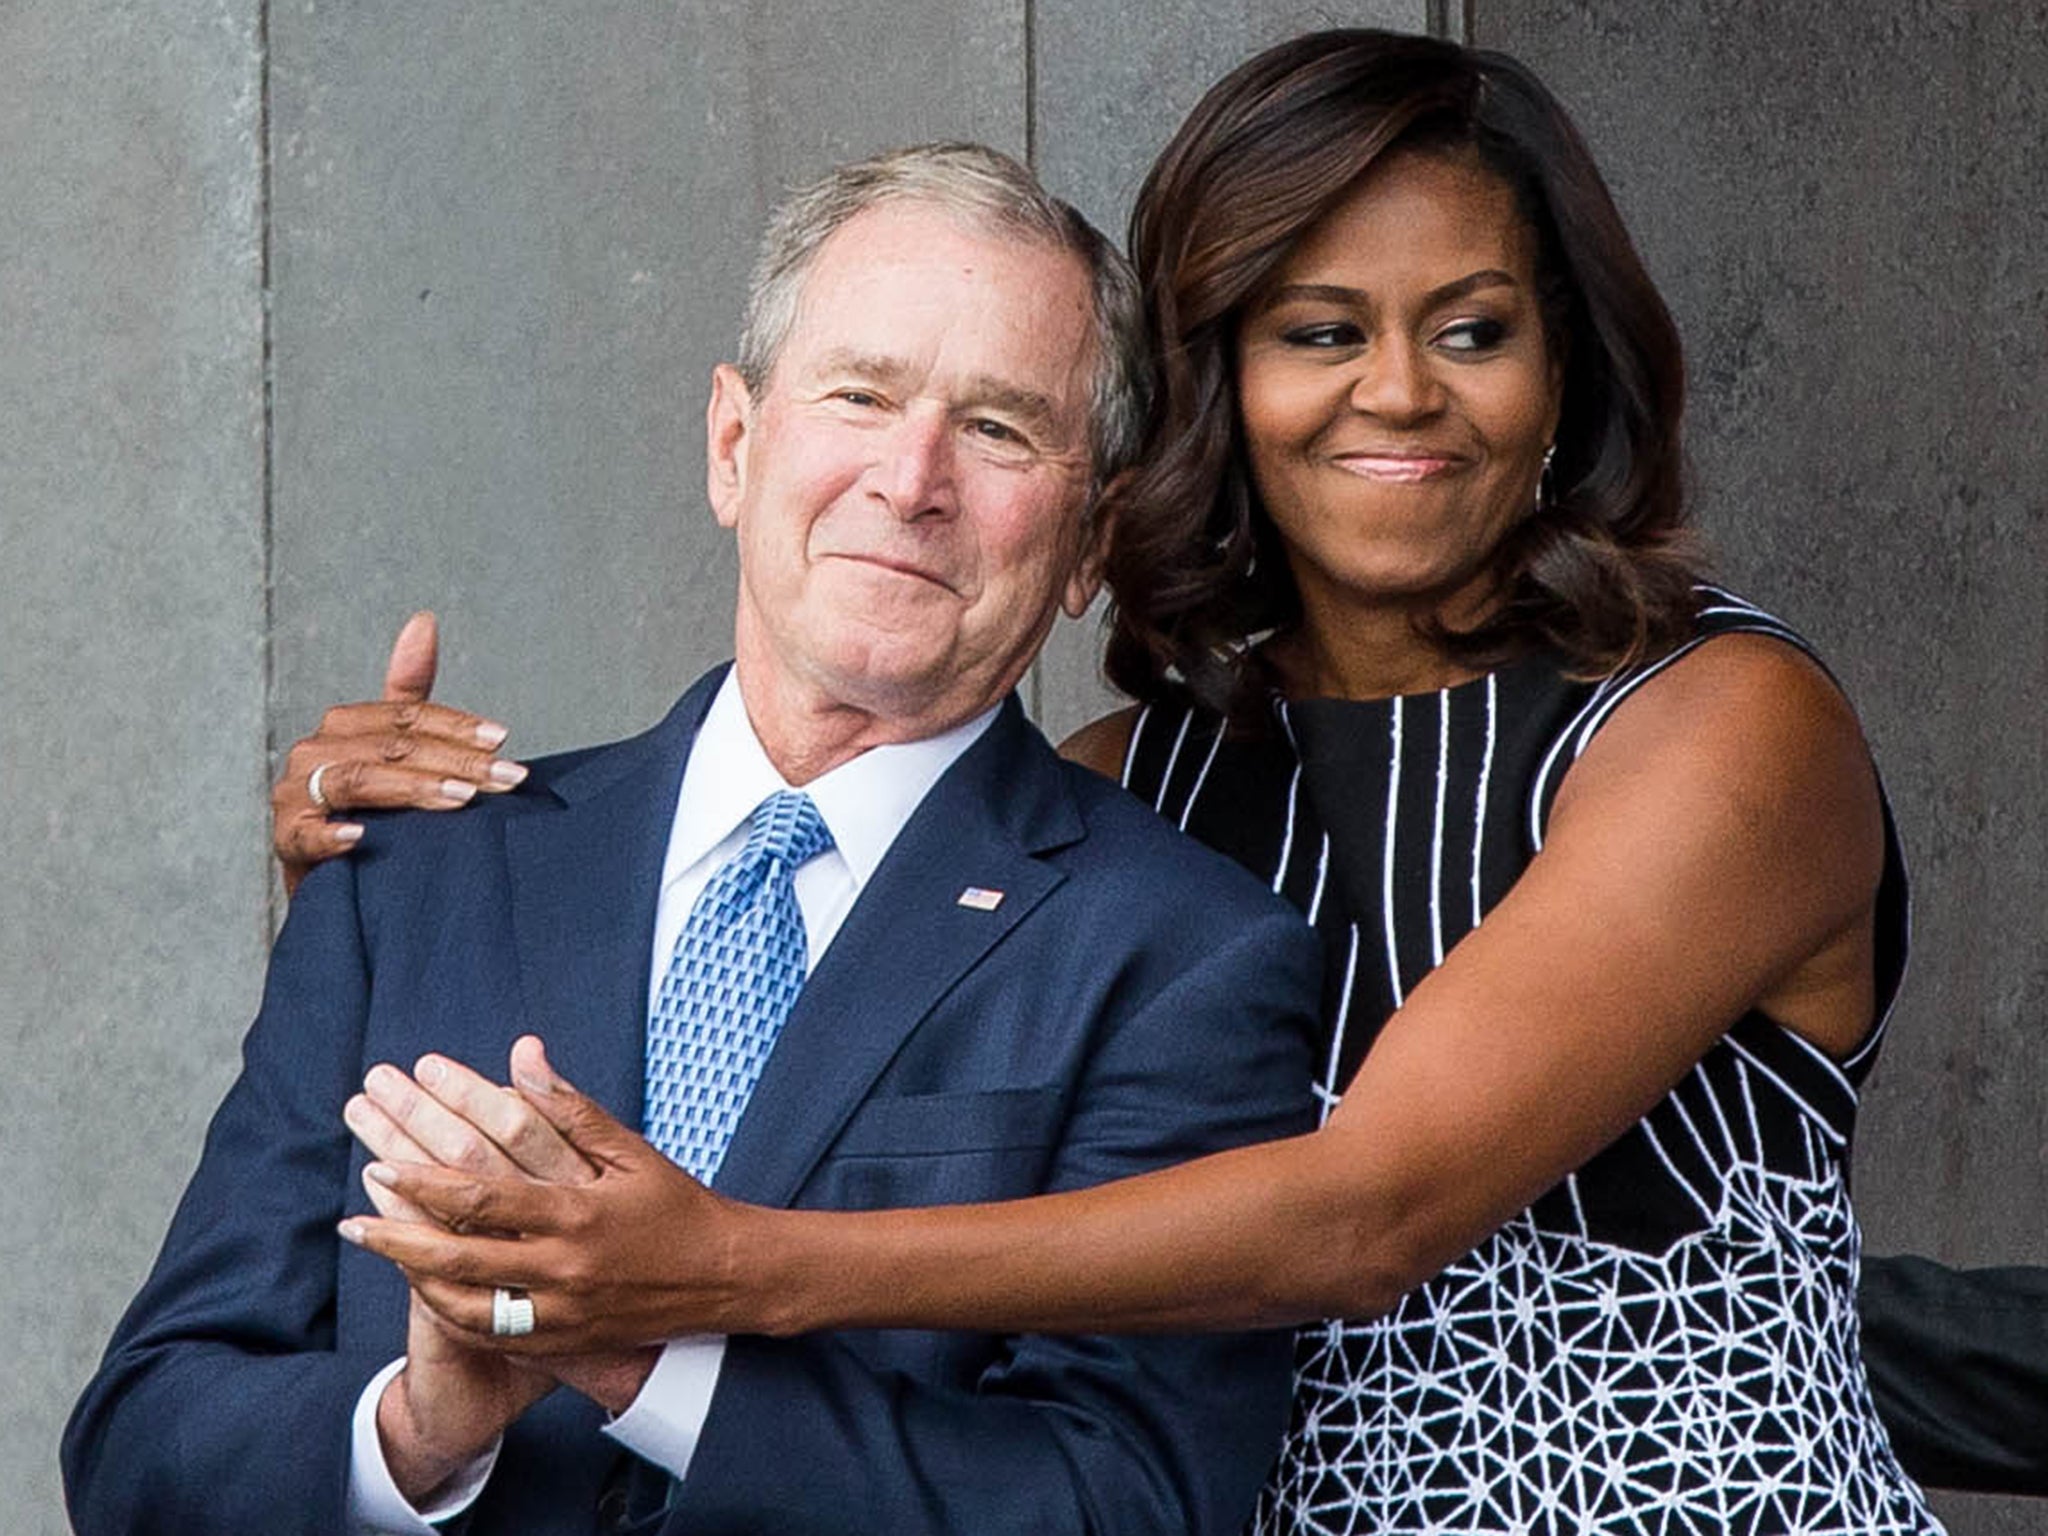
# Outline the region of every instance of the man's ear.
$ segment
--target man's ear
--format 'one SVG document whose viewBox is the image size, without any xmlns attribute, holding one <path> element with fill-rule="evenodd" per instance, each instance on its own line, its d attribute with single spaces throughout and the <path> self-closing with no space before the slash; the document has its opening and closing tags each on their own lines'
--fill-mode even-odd
<svg viewBox="0 0 2048 1536">
<path fill-rule="evenodd" d="M 707 496 L 719 524 L 729 529 L 736 525 L 746 474 L 746 442 L 753 412 L 753 398 L 737 368 L 723 362 L 714 369 L 711 393 L 706 412 L 707 448 Z"/>
<path fill-rule="evenodd" d="M 1120 494 L 1129 483 L 1132 472 L 1127 470 L 1113 477 L 1095 497 L 1084 513 L 1084 544 L 1064 591 L 1061 608 L 1070 618 L 1079 619 L 1084 616 L 1101 586 L 1103 569 Z"/>
</svg>

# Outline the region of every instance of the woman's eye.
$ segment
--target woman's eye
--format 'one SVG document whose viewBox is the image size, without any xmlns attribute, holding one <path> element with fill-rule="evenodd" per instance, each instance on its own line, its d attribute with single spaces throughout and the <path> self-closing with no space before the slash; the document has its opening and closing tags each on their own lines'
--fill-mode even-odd
<svg viewBox="0 0 2048 1536">
<path fill-rule="evenodd" d="M 1354 347 L 1362 344 L 1366 338 L 1360 327 L 1350 322 L 1324 322 L 1293 327 L 1284 333 L 1283 340 L 1289 345 L 1309 348 L 1328 349 Z"/>
<path fill-rule="evenodd" d="M 1449 350 L 1464 352 L 1480 352 L 1494 350 L 1507 338 L 1508 327 L 1501 321 L 1486 317 L 1455 322 L 1438 333 L 1437 344 Z"/>
</svg>

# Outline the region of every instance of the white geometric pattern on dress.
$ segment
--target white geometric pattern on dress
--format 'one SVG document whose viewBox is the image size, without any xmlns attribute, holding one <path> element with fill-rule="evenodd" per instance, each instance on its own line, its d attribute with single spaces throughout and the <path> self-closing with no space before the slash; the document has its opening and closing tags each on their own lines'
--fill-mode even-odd
<svg viewBox="0 0 2048 1536">
<path fill-rule="evenodd" d="M 779 791 L 755 808 L 743 849 L 716 871 L 694 904 L 676 944 L 646 1030 L 643 1130 L 649 1142 L 699 1180 L 711 1179 L 806 976 L 806 933 L 792 883 L 796 868 L 833 846 L 832 838 L 809 796 L 799 791 Z"/>
<path fill-rule="evenodd" d="M 1255 1532 L 1352 1536 L 1563 1536 L 1567 1533 L 1855 1536 L 1940 1530 L 1915 1490 L 1901 1479 L 1865 1394 L 1852 1305 L 1859 1239 L 1841 1180 L 1802 1181 L 1750 1165 L 1730 1169 L 1716 1219 L 1657 1255 L 1540 1228 L 1525 1213 L 1377 1321 L 1316 1324 L 1298 1333 L 1297 1417 L 1253 1526 Z"/>
</svg>

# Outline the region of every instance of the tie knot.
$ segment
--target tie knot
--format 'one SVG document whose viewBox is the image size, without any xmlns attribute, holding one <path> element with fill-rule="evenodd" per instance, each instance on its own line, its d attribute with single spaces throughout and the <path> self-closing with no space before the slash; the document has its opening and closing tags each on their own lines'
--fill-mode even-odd
<svg viewBox="0 0 2048 1536">
<path fill-rule="evenodd" d="M 790 873 L 833 846 L 833 838 L 810 796 L 802 791 L 784 790 L 771 795 L 756 808 L 750 819 L 750 830 L 742 858 L 750 862 L 778 859 Z"/>
</svg>

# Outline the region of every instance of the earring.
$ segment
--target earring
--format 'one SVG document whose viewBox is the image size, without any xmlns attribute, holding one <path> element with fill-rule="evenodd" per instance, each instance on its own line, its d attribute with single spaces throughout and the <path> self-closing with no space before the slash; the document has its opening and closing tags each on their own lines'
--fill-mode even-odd
<svg viewBox="0 0 2048 1536">
<path fill-rule="evenodd" d="M 1554 441 L 1544 452 L 1538 476 L 1533 501 L 1533 511 L 1537 514 L 1543 513 L 1549 506 L 1554 498 L 1553 465 L 1556 453 Z"/>
</svg>

